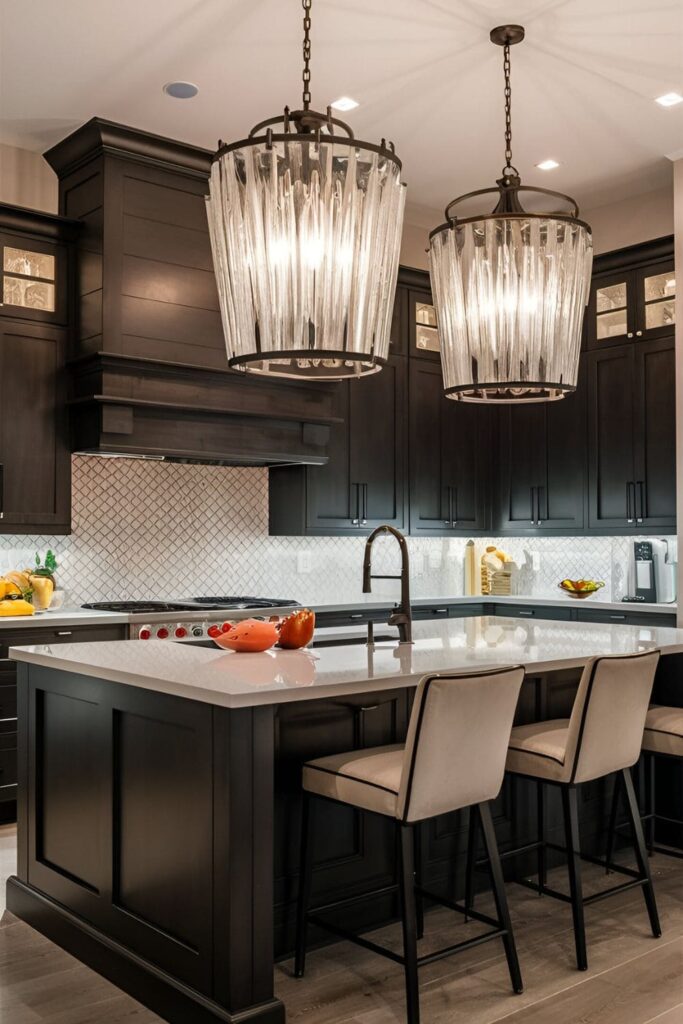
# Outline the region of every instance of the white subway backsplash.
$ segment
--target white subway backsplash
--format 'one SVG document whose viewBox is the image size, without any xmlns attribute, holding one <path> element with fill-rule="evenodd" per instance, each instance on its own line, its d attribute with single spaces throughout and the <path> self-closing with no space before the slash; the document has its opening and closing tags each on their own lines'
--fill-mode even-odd
<svg viewBox="0 0 683 1024">
<path fill-rule="evenodd" d="M 32 564 L 36 551 L 55 550 L 59 566 L 57 577 L 70 605 L 106 599 L 176 598 L 204 594 L 253 594 L 296 599 L 306 603 L 342 603 L 362 600 L 361 575 L 364 537 L 268 537 L 268 478 L 266 469 L 186 465 L 138 460 L 73 456 L 73 533 L 68 537 L 6 536 L 0 539 L 0 571 Z M 517 591 L 530 596 L 558 596 L 557 583 L 563 578 L 589 577 L 605 580 L 604 599 L 620 600 L 627 591 L 627 564 L 633 538 L 622 537 L 477 538 L 477 551 L 490 542 L 510 553 L 520 567 Z M 463 563 L 466 539 L 410 538 L 412 594 L 416 597 L 458 596 L 464 592 Z M 384 574 L 399 571 L 398 552 L 393 540 L 381 538 L 374 547 L 373 570 Z M 375 581 L 371 599 L 398 596 L 398 583 Z M 296 571 L 308 561 L 310 557 L 310 573 Z"/>
</svg>

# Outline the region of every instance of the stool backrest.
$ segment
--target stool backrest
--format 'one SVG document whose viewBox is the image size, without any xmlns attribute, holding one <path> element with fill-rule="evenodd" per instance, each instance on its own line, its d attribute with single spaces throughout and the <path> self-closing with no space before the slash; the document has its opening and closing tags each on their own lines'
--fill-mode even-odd
<svg viewBox="0 0 683 1024">
<path fill-rule="evenodd" d="M 631 766 L 639 759 L 647 713 L 660 652 L 654 650 L 630 655 L 599 657 L 591 659 L 585 666 L 574 703 L 570 719 L 565 759 L 569 782 L 586 782 Z"/>
<path fill-rule="evenodd" d="M 501 788 L 513 719 L 525 671 L 518 666 L 470 674 L 424 677 L 418 686 L 408 729 L 398 804 L 398 817 L 405 821 L 418 821 L 495 798 Z"/>
</svg>

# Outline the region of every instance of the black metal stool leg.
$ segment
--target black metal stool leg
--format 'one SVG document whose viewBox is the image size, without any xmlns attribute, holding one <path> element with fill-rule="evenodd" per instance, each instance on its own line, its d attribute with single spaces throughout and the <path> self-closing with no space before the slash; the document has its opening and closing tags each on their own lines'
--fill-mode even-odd
<svg viewBox="0 0 683 1024">
<path fill-rule="evenodd" d="M 619 802 L 619 794 L 622 778 L 621 773 L 617 773 L 615 777 L 608 828 L 606 852 L 606 865 L 605 872 L 609 875 L 614 849 L 616 830 L 616 826 Z"/>
<path fill-rule="evenodd" d="M 523 985 L 508 906 L 503 875 L 493 821 L 489 803 L 481 803 L 478 808 L 492 881 L 498 921 L 507 933 L 503 937 L 504 945 L 512 986 L 516 993 L 523 993 Z"/>
<path fill-rule="evenodd" d="M 299 883 L 297 907 L 295 962 L 295 977 L 303 977 L 305 969 L 307 930 L 308 923 L 307 916 L 310 899 L 313 861 L 313 809 L 314 799 L 305 790 L 303 793 L 301 826 Z"/>
<path fill-rule="evenodd" d="M 661 930 L 651 876 L 648 856 L 643 833 L 639 810 L 636 798 L 630 769 L 624 769 L 622 773 L 627 801 L 636 857 L 640 873 L 646 880 L 643 886 L 643 892 L 651 925 L 653 936 L 657 938 L 661 936 Z"/>
<path fill-rule="evenodd" d="M 646 774 L 648 782 L 648 795 L 647 808 L 648 817 L 647 830 L 647 849 L 649 854 L 653 855 L 655 844 L 656 812 L 656 789 L 655 766 L 655 756 L 649 753 L 646 757 Z"/>
<path fill-rule="evenodd" d="M 399 824 L 400 836 L 400 853 L 399 882 L 401 898 L 407 1018 L 408 1024 L 419 1024 L 419 998 L 417 952 L 417 923 L 415 893 L 414 848 L 413 827 L 409 825 Z"/>
<path fill-rule="evenodd" d="M 547 878 L 545 836 L 545 791 L 543 781 L 539 779 L 536 784 L 537 794 L 537 840 L 539 844 L 537 852 L 538 889 L 539 895 L 542 895 L 542 891 L 546 884 Z"/>
<path fill-rule="evenodd" d="M 579 970 L 587 970 L 587 962 L 580 854 L 580 842 L 578 816 L 577 788 L 573 786 L 562 786 L 562 794 L 571 899 L 574 929 L 577 966 Z"/>
<path fill-rule="evenodd" d="M 415 885 L 416 889 L 415 894 L 417 933 L 417 939 L 422 939 L 424 934 L 424 907 L 422 895 L 419 891 L 423 884 L 422 871 L 422 830 L 420 824 L 413 826 L 414 843 Z"/>
<path fill-rule="evenodd" d="M 475 888 L 475 875 L 477 844 L 477 828 L 478 808 L 476 804 L 469 807 L 466 871 L 465 886 L 465 905 L 467 910 L 474 908 Z M 469 920 L 468 914 L 465 914 L 465 921 Z"/>
</svg>

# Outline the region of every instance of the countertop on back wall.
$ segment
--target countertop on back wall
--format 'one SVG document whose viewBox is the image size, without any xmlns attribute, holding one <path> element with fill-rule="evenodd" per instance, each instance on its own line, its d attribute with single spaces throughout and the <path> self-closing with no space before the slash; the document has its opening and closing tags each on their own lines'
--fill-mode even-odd
<svg viewBox="0 0 683 1024">
<path fill-rule="evenodd" d="M 564 607 L 612 611 L 626 611 L 671 614 L 677 611 L 677 603 L 659 604 L 636 602 L 607 601 L 588 598 L 580 600 L 559 596 L 513 596 L 509 597 L 473 595 L 463 596 L 436 595 L 431 597 L 416 598 L 411 603 L 415 609 L 443 605 L 468 605 L 486 603 L 534 606 Z M 178 621 L 187 622 L 206 617 L 204 612 L 159 613 L 152 615 L 135 615 L 75 608 L 51 612 L 39 613 L 32 616 L 12 616 L 0 617 L 0 629 L 33 628 L 48 628 L 68 626 L 77 626 Z M 364 598 L 329 604 L 311 603 L 310 607 L 320 613 L 338 613 L 391 608 L 396 601 L 391 595 L 371 594 Z M 229 617 L 231 613 L 227 611 L 215 613 L 215 618 Z M 238 617 L 248 617 L 248 613 L 241 612 Z"/>
</svg>

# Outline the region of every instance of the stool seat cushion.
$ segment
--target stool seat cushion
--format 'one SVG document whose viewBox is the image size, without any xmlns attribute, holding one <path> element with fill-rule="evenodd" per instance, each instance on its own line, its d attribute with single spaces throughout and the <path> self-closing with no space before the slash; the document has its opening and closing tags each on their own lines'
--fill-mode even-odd
<svg viewBox="0 0 683 1024">
<path fill-rule="evenodd" d="M 398 798 L 404 759 L 404 745 L 400 744 L 357 750 L 324 757 L 306 763 L 303 768 L 303 788 L 312 793 L 361 808 L 394 817 L 397 815 Z"/>
<path fill-rule="evenodd" d="M 683 758 L 683 708 L 652 705 L 648 711 L 646 718 L 643 746 L 643 750 L 648 752 L 665 754 Z"/>
<path fill-rule="evenodd" d="M 563 781 L 566 773 L 565 761 L 569 728 L 569 719 L 556 719 L 519 726 L 512 728 L 506 764 L 507 771 L 539 778 Z"/>
</svg>

